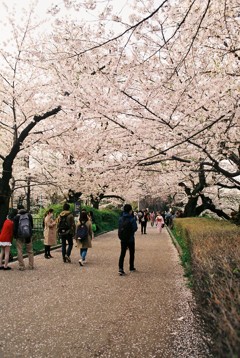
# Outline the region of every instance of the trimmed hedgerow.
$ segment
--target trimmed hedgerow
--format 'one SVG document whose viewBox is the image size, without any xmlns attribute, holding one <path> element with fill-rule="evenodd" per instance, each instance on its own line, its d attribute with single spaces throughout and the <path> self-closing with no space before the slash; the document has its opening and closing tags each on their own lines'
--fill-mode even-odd
<svg viewBox="0 0 240 358">
<path fill-rule="evenodd" d="M 174 223 L 174 235 L 179 236 L 190 254 L 188 260 L 188 264 L 191 268 L 191 280 L 198 305 L 203 317 L 211 330 L 214 338 L 214 351 L 217 357 L 240 357 L 240 228 L 228 222 L 202 218 L 185 218 L 183 219 L 176 219 Z"/>
</svg>

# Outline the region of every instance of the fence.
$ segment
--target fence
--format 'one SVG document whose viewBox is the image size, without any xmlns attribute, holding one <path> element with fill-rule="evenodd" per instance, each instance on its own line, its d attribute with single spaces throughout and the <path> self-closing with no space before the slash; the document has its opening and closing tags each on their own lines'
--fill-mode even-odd
<svg viewBox="0 0 240 358">
<path fill-rule="evenodd" d="M 39 218 L 33 218 L 33 238 L 39 239 L 43 239 L 43 219 Z"/>
</svg>

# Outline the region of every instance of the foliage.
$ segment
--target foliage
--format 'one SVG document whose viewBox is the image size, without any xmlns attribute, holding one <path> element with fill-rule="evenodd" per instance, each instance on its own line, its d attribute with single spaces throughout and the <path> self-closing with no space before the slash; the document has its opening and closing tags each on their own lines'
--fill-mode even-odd
<svg viewBox="0 0 240 358">
<path fill-rule="evenodd" d="M 117 228 L 119 215 L 120 215 L 120 210 L 116 208 L 110 209 L 112 210 L 106 209 L 100 209 L 100 210 L 93 208 L 89 206 L 83 206 L 82 209 L 85 209 L 88 213 L 91 211 L 93 212 L 94 220 L 96 224 L 97 228 L 96 234 L 98 234 L 105 231 L 109 231 Z M 44 216 L 46 211 L 51 208 L 54 210 L 54 216 L 57 217 L 61 213 L 63 205 L 61 204 L 54 204 L 45 209 L 41 208 L 37 217 L 42 220 Z M 74 211 L 74 205 L 70 203 L 70 211 Z"/>
<path fill-rule="evenodd" d="M 212 219 L 198 218 L 174 219 L 175 234 L 180 237 L 184 247 L 190 252 L 190 258 L 192 277 L 193 288 L 202 314 L 207 324 L 211 327 L 215 342 L 214 347 L 216 356 L 223 357 L 237 357 L 240 353 L 240 332 L 239 328 L 240 316 L 240 228 L 225 221 L 219 221 Z"/>
<path fill-rule="evenodd" d="M 93 213 L 94 221 L 96 225 L 97 229 L 96 234 L 98 234 L 102 232 L 109 231 L 116 229 L 118 225 L 118 221 L 120 213 L 120 210 L 116 209 L 117 208 L 111 210 L 107 209 L 95 209 L 89 206 L 84 206 L 86 207 L 83 207 L 87 212 L 92 211 Z"/>
<path fill-rule="evenodd" d="M 51 199 L 53 192 L 66 198 L 68 189 L 83 193 L 84 198 L 113 195 L 131 201 L 147 195 L 166 199 L 169 194 L 178 202 L 193 200 L 187 213 L 192 212 L 198 198 L 207 206 L 215 210 L 222 206 L 230 211 L 235 209 L 240 187 L 239 178 L 239 61 L 240 57 L 238 0 L 200 1 L 185 0 L 179 1 L 126 0 L 120 12 L 116 1 L 60 1 L 44 13 L 44 21 L 36 20 L 37 9 L 33 6 L 14 13 L 7 1 L 3 20 L 12 28 L 9 37 L 0 42 L 0 55 L 1 153 L 2 177 L 0 181 L 0 224 L 4 220 L 11 194 L 16 192 L 25 196 L 30 193 L 37 199 L 43 196 L 45 201 Z M 64 3 L 68 9 L 69 19 L 63 11 Z M 93 17 L 96 21 L 88 20 Z"/>
<path fill-rule="evenodd" d="M 192 284 L 192 278 L 191 259 L 191 255 L 189 247 L 185 240 L 184 240 L 181 232 L 180 231 L 179 229 L 178 231 L 174 225 L 172 232 L 175 238 L 181 249 L 181 254 L 180 256 L 182 265 L 183 265 L 185 273 L 185 275 L 188 279 L 188 284 L 191 288 Z"/>
<path fill-rule="evenodd" d="M 51 208 L 54 210 L 54 216 L 55 218 L 59 216 L 59 215 L 63 210 L 63 204 L 53 204 L 46 208 L 40 208 L 40 209 L 37 215 L 34 216 L 37 218 L 43 219 L 46 212 Z M 70 211 L 72 211 L 72 213 L 74 209 L 74 205 L 73 204 L 69 204 L 70 206 Z"/>
</svg>

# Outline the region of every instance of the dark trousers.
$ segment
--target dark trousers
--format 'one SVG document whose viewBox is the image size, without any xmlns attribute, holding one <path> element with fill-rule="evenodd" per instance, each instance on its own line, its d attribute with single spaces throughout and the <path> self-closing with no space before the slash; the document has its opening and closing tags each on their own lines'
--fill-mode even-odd
<svg viewBox="0 0 240 358">
<path fill-rule="evenodd" d="M 141 233 L 144 234 L 142 233 L 146 234 L 146 232 L 147 222 L 145 221 L 146 222 L 141 222 Z"/>
<path fill-rule="evenodd" d="M 129 249 L 130 261 L 129 260 L 130 266 L 130 270 L 134 268 L 134 263 L 135 247 L 135 243 L 134 241 L 132 242 L 121 241 L 121 251 L 119 259 L 119 270 L 123 270 L 124 263 L 124 259 L 126 254 L 127 249 Z"/>
<path fill-rule="evenodd" d="M 73 245 L 73 239 L 72 235 L 67 235 L 65 236 L 61 236 L 62 246 L 62 257 L 65 258 L 66 254 L 69 258 L 70 257 Z M 68 248 L 67 246 L 68 243 Z"/>
<path fill-rule="evenodd" d="M 50 256 L 50 245 L 45 245 L 45 256 Z"/>
</svg>

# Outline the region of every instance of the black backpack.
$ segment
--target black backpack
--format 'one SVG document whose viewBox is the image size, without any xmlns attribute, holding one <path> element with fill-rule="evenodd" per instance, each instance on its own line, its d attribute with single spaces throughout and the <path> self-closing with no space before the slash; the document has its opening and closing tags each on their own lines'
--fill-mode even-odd
<svg viewBox="0 0 240 358">
<path fill-rule="evenodd" d="M 76 239 L 80 241 L 81 242 L 85 241 L 86 239 L 87 241 L 88 235 L 88 228 L 86 224 L 81 222 L 79 226 L 77 228 L 76 235 Z"/>
<path fill-rule="evenodd" d="M 129 241 L 133 233 L 133 231 L 131 219 L 130 217 L 126 217 L 124 216 L 120 219 L 118 231 L 118 236 L 121 241 Z"/>
<path fill-rule="evenodd" d="M 64 236 L 69 234 L 71 229 L 71 228 L 67 220 L 67 218 L 69 214 L 68 215 L 60 216 L 60 219 L 58 225 L 58 233 L 60 236 Z"/>
<path fill-rule="evenodd" d="M 32 228 L 30 222 L 29 216 L 28 213 L 24 213 L 26 214 L 20 214 L 19 216 L 18 231 L 17 236 L 24 241 L 28 242 L 30 239 L 32 235 Z"/>
</svg>

